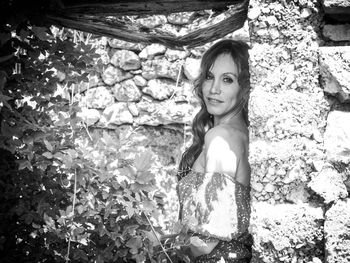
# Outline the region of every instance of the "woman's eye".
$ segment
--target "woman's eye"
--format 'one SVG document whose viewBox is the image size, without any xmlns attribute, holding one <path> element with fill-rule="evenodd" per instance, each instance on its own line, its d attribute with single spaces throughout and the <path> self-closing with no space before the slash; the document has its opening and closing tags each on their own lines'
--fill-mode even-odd
<svg viewBox="0 0 350 263">
<path fill-rule="evenodd" d="M 214 78 L 213 77 L 212 74 L 207 74 L 205 78 L 206 80 L 210 80 Z"/>
<path fill-rule="evenodd" d="M 224 82 L 229 83 L 233 83 L 233 79 L 229 77 L 224 77 L 223 80 Z"/>
</svg>

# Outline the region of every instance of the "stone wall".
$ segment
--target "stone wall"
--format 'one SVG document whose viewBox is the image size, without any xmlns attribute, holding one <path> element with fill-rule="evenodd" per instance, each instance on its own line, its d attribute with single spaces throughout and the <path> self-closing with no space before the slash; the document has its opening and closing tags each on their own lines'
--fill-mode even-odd
<svg viewBox="0 0 350 263">
<path fill-rule="evenodd" d="M 350 178 L 348 165 L 350 161 L 350 109 L 349 105 L 350 83 L 349 75 L 350 55 L 350 42 L 347 38 L 349 24 L 344 15 L 350 9 L 346 1 L 326 0 L 319 2 L 315 0 L 273 1 L 251 0 L 247 26 L 226 37 L 248 41 L 251 46 L 251 80 L 252 86 L 250 102 L 250 161 L 252 168 L 252 210 L 251 231 L 254 237 L 253 262 L 350 262 L 350 238 L 348 234 L 350 229 L 349 200 Z M 86 122 L 89 132 L 97 137 L 103 130 L 122 142 L 127 142 L 127 146 L 121 149 L 128 156 L 146 149 L 150 150 L 156 158 L 154 164 L 165 199 L 164 227 L 169 228 L 176 217 L 177 202 L 174 190 L 176 168 L 183 150 L 190 142 L 189 125 L 199 106 L 192 93 L 191 81 L 196 77 L 200 57 L 211 43 L 193 49 L 171 50 L 159 44 L 133 44 L 114 39 L 102 38 L 99 50 L 104 65 L 100 75 L 92 77 L 89 82 L 74 88 L 75 98 L 83 109 L 81 116 Z M 179 16 L 156 16 L 142 21 L 145 27 L 154 28 L 160 27 L 179 33 L 184 32 L 194 23 L 202 23 L 213 12 L 184 13 Z M 336 22 L 335 17 L 342 17 Z"/>
<path fill-rule="evenodd" d="M 345 28 L 349 27 L 344 20 L 334 23 L 335 11 L 330 18 L 327 12 L 337 4 L 338 12 L 346 12 L 340 3 L 345 1 L 324 1 L 297 0 L 293 1 L 250 1 L 251 5 L 248 17 L 251 38 L 252 90 L 250 102 L 251 135 L 250 162 L 252 166 L 252 210 L 251 231 L 254 237 L 253 262 L 350 262 L 349 234 L 350 219 L 348 211 L 349 174 L 350 112 L 346 105 L 349 101 L 349 54 L 350 48 Z"/>
</svg>

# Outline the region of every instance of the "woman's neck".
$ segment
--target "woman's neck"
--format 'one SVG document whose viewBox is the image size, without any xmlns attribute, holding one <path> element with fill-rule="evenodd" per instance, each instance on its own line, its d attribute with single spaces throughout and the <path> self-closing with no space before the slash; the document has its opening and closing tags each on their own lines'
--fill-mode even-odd
<svg viewBox="0 0 350 263">
<path fill-rule="evenodd" d="M 237 113 L 239 114 L 232 113 L 234 114 L 228 114 L 222 117 L 216 116 L 214 116 L 214 127 L 220 125 L 238 126 L 245 127 L 246 125 L 243 116 L 242 112 Z"/>
</svg>

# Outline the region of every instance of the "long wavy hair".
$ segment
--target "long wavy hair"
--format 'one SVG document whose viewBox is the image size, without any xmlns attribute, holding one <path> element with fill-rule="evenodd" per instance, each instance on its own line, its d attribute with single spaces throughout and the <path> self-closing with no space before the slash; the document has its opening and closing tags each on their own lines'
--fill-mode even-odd
<svg viewBox="0 0 350 263">
<path fill-rule="evenodd" d="M 248 114 L 248 110 L 247 106 L 248 102 L 250 87 L 249 58 L 249 52 L 248 54 L 249 47 L 245 42 L 241 41 L 225 39 L 227 40 L 222 40 L 216 43 L 207 50 L 202 57 L 200 68 L 200 74 L 194 82 L 194 91 L 199 99 L 201 108 L 195 117 L 192 123 L 192 128 L 193 140 L 192 144 L 183 154 L 179 165 L 179 169 L 177 175 L 178 179 L 180 179 L 190 171 L 195 161 L 201 153 L 204 143 L 204 137 L 207 130 L 213 127 L 214 124 L 212 116 L 208 112 L 203 97 L 202 86 L 210 69 L 218 56 L 224 54 L 229 54 L 238 67 L 239 73 L 238 80 L 240 88 L 239 96 L 239 103 L 236 104 L 233 110 L 236 114 L 242 113 L 242 114 L 247 126 L 249 126 Z"/>
</svg>

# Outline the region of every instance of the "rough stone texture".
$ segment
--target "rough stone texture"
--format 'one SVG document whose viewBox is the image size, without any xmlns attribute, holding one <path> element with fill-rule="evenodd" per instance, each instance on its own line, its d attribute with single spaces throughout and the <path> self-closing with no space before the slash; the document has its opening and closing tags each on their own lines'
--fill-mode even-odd
<svg viewBox="0 0 350 263">
<path fill-rule="evenodd" d="M 101 87 L 92 88 L 86 91 L 85 98 L 86 96 L 86 104 L 88 108 L 103 109 L 108 106 L 114 103 L 114 98 L 110 91 L 105 87 L 103 86 L 99 86 Z"/>
<path fill-rule="evenodd" d="M 250 152 L 249 161 L 251 165 L 252 171 L 251 185 L 252 189 L 251 194 L 253 199 L 253 203 L 257 201 L 265 201 L 271 203 L 283 203 L 287 201 L 296 203 L 303 202 L 307 202 L 310 194 L 306 186 L 310 179 L 309 173 L 313 170 L 313 161 L 324 159 L 323 148 L 318 143 L 312 140 L 304 138 L 297 139 L 299 140 L 287 139 L 272 142 L 261 139 L 252 140 L 250 144 Z"/>
<path fill-rule="evenodd" d="M 251 0 L 248 18 L 250 37 L 251 94 L 249 104 L 250 134 L 250 153 L 249 160 L 252 169 L 251 182 L 252 189 L 251 193 L 253 211 L 251 221 L 251 228 L 254 239 L 252 262 L 293 262 L 324 262 L 323 243 L 323 204 L 308 186 L 316 170 L 323 166 L 326 159 L 323 138 L 329 106 L 319 83 L 319 51 L 321 18 L 317 1 L 306 0 L 286 1 L 263 1 Z"/>
<path fill-rule="evenodd" d="M 315 257 L 323 261 L 323 252 L 320 246 L 323 238 L 323 213 L 322 208 L 313 207 L 306 204 L 293 205 L 289 204 L 272 205 L 261 203 L 254 203 L 252 209 L 252 222 L 250 226 L 250 230 L 253 235 L 254 240 L 253 255 L 251 262 L 256 263 L 267 262 L 265 263 L 278 262 L 311 262 Z"/>
<path fill-rule="evenodd" d="M 350 41 L 350 24 L 332 25 L 326 24 L 323 29 L 323 35 L 333 41 Z"/>
<path fill-rule="evenodd" d="M 172 24 L 179 25 L 183 25 L 187 24 L 191 21 L 193 16 L 194 16 L 194 12 L 182 12 L 178 13 L 174 13 L 167 16 L 167 21 Z"/>
<path fill-rule="evenodd" d="M 147 85 L 147 80 L 145 79 L 140 75 L 136 75 L 133 79 L 134 83 L 138 86 L 141 87 L 143 87 Z"/>
<path fill-rule="evenodd" d="M 136 19 L 136 21 L 135 22 L 140 25 L 147 28 L 152 29 L 161 25 L 165 24 L 167 21 L 166 16 L 162 15 L 156 15 L 152 16 L 144 17 Z"/>
<path fill-rule="evenodd" d="M 142 93 L 143 92 L 150 95 L 155 99 L 158 100 L 164 100 L 169 98 L 174 92 L 174 87 L 172 86 L 176 85 L 172 82 L 167 80 L 155 79 L 153 79 L 149 81 L 147 86 L 142 89 Z"/>
<path fill-rule="evenodd" d="M 111 59 L 111 63 L 115 66 L 116 66 L 124 70 L 136 70 L 140 68 L 141 66 L 141 62 L 139 56 L 134 53 L 133 51 L 125 50 L 117 50 L 113 55 Z"/>
<path fill-rule="evenodd" d="M 252 134 L 255 136 L 264 138 L 271 141 L 277 141 L 291 137 L 296 138 L 301 136 L 314 139 L 315 135 L 325 124 L 322 120 L 325 119 L 325 115 L 326 113 L 323 108 L 324 103 L 324 99 L 316 94 L 312 96 L 306 93 L 299 92 L 292 89 L 283 91 L 278 91 L 274 92 L 270 91 L 264 91 L 261 89 L 254 89 L 251 93 L 249 106 L 251 122 Z"/>
<path fill-rule="evenodd" d="M 182 59 L 184 59 L 188 56 L 188 52 L 184 51 L 178 50 L 167 49 L 165 53 L 165 57 L 170 61 L 174 61 Z"/>
<path fill-rule="evenodd" d="M 129 110 L 131 114 L 135 117 L 139 116 L 139 111 L 136 105 L 136 103 L 128 103 L 128 105 L 127 105 Z"/>
<path fill-rule="evenodd" d="M 323 88 L 326 93 L 336 97 L 342 102 L 349 102 L 350 100 L 350 46 L 345 46 L 341 47 L 320 47 L 320 68 L 322 84 Z"/>
<path fill-rule="evenodd" d="M 121 49 L 137 51 L 141 51 L 145 46 L 144 44 L 137 43 L 133 43 L 117 39 L 109 39 L 108 42 L 110 47 L 117 49 Z"/>
<path fill-rule="evenodd" d="M 154 56 L 163 54 L 165 53 L 167 49 L 164 45 L 158 44 L 152 44 L 146 47 L 139 53 L 139 57 L 142 59 L 153 59 L 154 57 Z"/>
<path fill-rule="evenodd" d="M 194 109 L 193 105 L 185 103 L 176 103 L 173 101 L 167 101 L 159 102 L 151 101 L 144 99 L 136 104 L 140 114 L 134 121 L 139 125 L 150 125 L 155 126 L 165 124 L 178 123 L 187 124 L 191 123 L 195 109 Z"/>
<path fill-rule="evenodd" d="M 78 113 L 78 117 L 79 117 L 85 122 L 87 126 L 91 126 L 97 123 L 99 120 L 101 116 L 101 114 L 99 110 L 93 109 L 83 108 L 81 112 Z"/>
<path fill-rule="evenodd" d="M 187 78 L 188 79 L 192 81 L 197 78 L 199 74 L 200 65 L 200 61 L 201 60 L 192 58 L 188 58 L 185 60 L 184 67 L 184 73 Z"/>
<path fill-rule="evenodd" d="M 321 2 L 323 6 L 325 13 L 333 19 L 339 21 L 350 21 L 350 2 L 347 0 L 322 0 Z"/>
<path fill-rule="evenodd" d="M 327 121 L 327 127 L 325 133 L 325 147 L 327 151 L 327 156 L 330 160 L 335 161 L 341 161 L 346 163 L 350 163 L 350 112 L 333 111 L 329 113 Z"/>
<path fill-rule="evenodd" d="M 133 76 L 134 75 L 130 73 L 121 69 L 115 67 L 111 65 L 110 65 L 103 71 L 102 75 L 102 78 L 105 84 L 109 85 L 113 85 L 118 82 L 120 82 L 126 79 L 132 78 Z"/>
<path fill-rule="evenodd" d="M 350 199 L 345 200 L 340 200 L 334 205 L 326 212 L 326 218 L 324 227 L 326 243 L 325 245 L 326 251 L 326 263 L 343 263 L 350 262 L 350 203 Z"/>
<path fill-rule="evenodd" d="M 136 85 L 133 80 L 129 79 L 116 84 L 115 85 L 112 89 L 112 91 L 117 101 L 123 102 L 138 101 L 141 99 L 142 94 L 138 87 Z"/>
<path fill-rule="evenodd" d="M 128 111 L 127 103 L 124 103 L 120 102 L 122 103 L 117 103 L 109 106 L 105 108 L 98 124 L 98 126 L 100 126 L 108 128 L 113 128 L 113 125 L 130 124 L 134 123 L 133 122 L 133 117 L 129 110 Z"/>
<path fill-rule="evenodd" d="M 324 203 L 328 204 L 331 202 L 335 202 L 339 199 L 346 198 L 348 195 L 347 189 L 343 181 L 344 181 L 343 176 L 335 170 L 332 166 L 324 167 L 322 171 L 314 176 L 311 181 L 308 185 L 311 189 L 324 199 Z"/>
<path fill-rule="evenodd" d="M 181 66 L 180 62 L 170 62 L 164 58 L 159 58 L 161 59 L 156 59 L 148 61 L 142 62 L 142 68 L 143 70 L 142 75 L 145 79 L 164 78 L 168 78 L 172 79 L 176 81 L 178 77 Z"/>
</svg>

